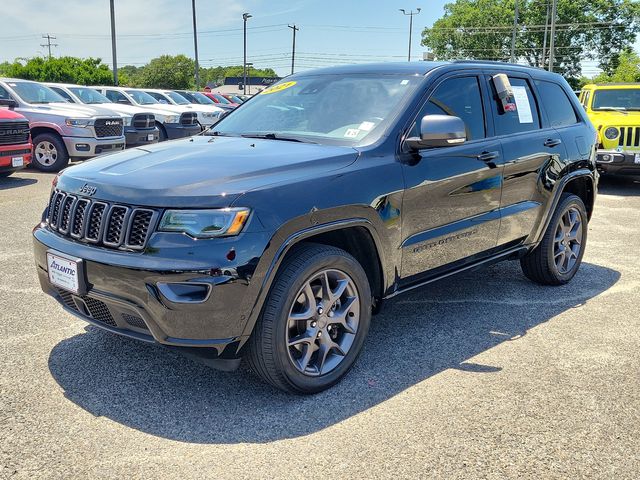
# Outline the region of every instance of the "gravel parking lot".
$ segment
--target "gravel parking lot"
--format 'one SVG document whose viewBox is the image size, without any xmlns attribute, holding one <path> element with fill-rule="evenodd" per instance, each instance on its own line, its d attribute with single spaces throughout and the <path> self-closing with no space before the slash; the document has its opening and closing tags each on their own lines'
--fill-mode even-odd
<svg viewBox="0 0 640 480">
<path fill-rule="evenodd" d="M 222 374 L 169 351 L 103 332 L 71 316 L 39 290 L 32 258 L 30 233 L 46 203 L 52 176 L 26 171 L 0 182 L 0 329 L 0 478 L 157 478 L 161 476 L 187 478 L 408 478 L 638 478 L 640 459 L 640 181 L 604 179 L 589 232 L 588 246 L 581 271 L 570 285 L 557 288 L 541 287 L 526 281 L 516 262 L 504 263 L 411 292 L 388 303 L 382 314 L 375 318 L 363 355 L 345 381 L 329 391 L 312 397 L 290 397 L 258 381 L 243 367 L 239 372 Z"/>
</svg>

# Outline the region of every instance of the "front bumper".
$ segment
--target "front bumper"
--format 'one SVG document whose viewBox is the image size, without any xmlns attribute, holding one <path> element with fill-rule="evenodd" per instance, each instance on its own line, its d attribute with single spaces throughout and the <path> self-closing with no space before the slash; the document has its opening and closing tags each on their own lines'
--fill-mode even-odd
<svg viewBox="0 0 640 480">
<path fill-rule="evenodd" d="M 169 140 L 178 139 L 192 136 L 197 134 L 202 131 L 200 125 L 165 124 L 164 125 L 165 129 Z"/>
<path fill-rule="evenodd" d="M 159 140 L 159 129 L 156 127 L 149 129 L 137 129 L 134 127 L 125 127 L 124 134 L 125 132 L 125 139 L 126 147 L 129 148 L 147 145 L 157 143 Z"/>
<path fill-rule="evenodd" d="M 640 175 L 640 152 L 620 152 L 613 150 L 598 150 L 596 161 L 598 170 L 603 173 L 617 175 Z"/>
<path fill-rule="evenodd" d="M 32 152 L 32 148 L 31 144 L 27 144 L 23 145 L 15 145 L 4 147 L 0 147 L 0 173 L 13 172 L 21 169 L 27 166 L 31 162 Z M 22 164 L 18 165 L 20 159 L 22 159 Z"/>
<path fill-rule="evenodd" d="M 247 320 L 240 307 L 247 298 L 247 287 L 254 269 L 236 264 L 230 265 L 225 256 L 232 244 L 232 239 L 218 239 L 219 253 L 209 251 L 209 258 L 203 260 L 208 266 L 194 264 L 193 251 L 175 245 L 162 248 L 168 242 L 160 240 L 157 248 L 151 247 L 143 253 L 127 252 L 95 247 L 60 236 L 41 224 L 34 229 L 34 252 L 38 276 L 43 291 L 57 299 L 67 311 L 101 328 L 139 340 L 179 347 L 207 347 L 215 349 L 216 356 L 222 359 L 232 359 L 241 357 L 241 348 L 248 337 L 243 335 Z M 77 295 L 51 285 L 47 271 L 47 252 L 53 252 L 71 258 L 82 259 L 86 290 Z M 247 238 L 248 245 L 257 243 Z M 185 260 L 175 259 L 183 255 Z"/>
<path fill-rule="evenodd" d="M 90 158 L 105 153 L 113 153 L 124 149 L 125 145 L 125 139 L 123 135 L 122 137 L 99 139 L 88 137 L 63 137 L 64 142 L 68 153 L 71 158 Z"/>
</svg>

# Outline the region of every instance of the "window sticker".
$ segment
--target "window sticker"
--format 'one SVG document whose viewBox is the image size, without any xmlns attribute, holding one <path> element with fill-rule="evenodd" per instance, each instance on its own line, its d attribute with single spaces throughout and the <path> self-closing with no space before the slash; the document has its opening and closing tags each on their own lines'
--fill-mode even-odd
<svg viewBox="0 0 640 480">
<path fill-rule="evenodd" d="M 403 85 L 403 86 L 408 84 L 409 82 L 409 80 L 405 80 L 407 79 L 401 81 L 401 85 Z"/>
<path fill-rule="evenodd" d="M 515 103 L 516 103 L 519 121 L 522 124 L 533 123 L 533 117 L 529 100 L 525 86 L 512 86 L 513 95 Z"/>
<path fill-rule="evenodd" d="M 359 125 L 358 129 L 361 130 L 368 132 L 372 130 L 374 128 L 375 124 L 374 122 L 364 121 Z"/>
<path fill-rule="evenodd" d="M 349 128 L 351 129 L 347 129 L 344 135 L 345 138 L 355 138 L 359 135 L 360 131 L 359 129 Z"/>
<path fill-rule="evenodd" d="M 269 94 L 276 93 L 289 88 L 293 86 L 298 82 L 294 81 L 292 81 L 274 85 L 263 90 L 260 94 Z"/>
</svg>

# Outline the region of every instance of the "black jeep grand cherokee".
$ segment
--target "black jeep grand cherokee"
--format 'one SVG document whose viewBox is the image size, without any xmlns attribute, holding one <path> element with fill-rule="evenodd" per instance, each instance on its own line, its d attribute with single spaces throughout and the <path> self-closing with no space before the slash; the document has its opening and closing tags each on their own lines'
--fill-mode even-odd
<svg viewBox="0 0 640 480">
<path fill-rule="evenodd" d="M 35 228 L 35 258 L 42 289 L 59 300 L 66 310 L 104 329 L 141 340 L 208 353 L 223 368 L 235 367 L 244 355 L 257 375 L 283 390 L 301 393 L 319 392 L 338 382 L 350 369 L 363 345 L 371 317 L 385 298 L 464 270 L 503 259 L 519 259 L 526 277 L 545 285 L 568 283 L 581 263 L 596 193 L 595 132 L 566 82 L 557 74 L 508 64 L 467 62 L 445 63 L 411 63 L 337 67 L 293 75 L 266 90 L 221 120 L 208 134 L 107 156 L 67 169 L 57 178 L 42 223 Z"/>
</svg>

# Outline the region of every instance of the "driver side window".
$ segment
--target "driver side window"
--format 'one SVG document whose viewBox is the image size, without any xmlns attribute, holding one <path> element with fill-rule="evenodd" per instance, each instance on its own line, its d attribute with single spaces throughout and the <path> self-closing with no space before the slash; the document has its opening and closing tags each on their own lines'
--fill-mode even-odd
<svg viewBox="0 0 640 480">
<path fill-rule="evenodd" d="M 466 127 L 467 141 L 485 138 L 485 118 L 482 101 L 482 96 L 478 78 L 474 76 L 450 78 L 441 83 L 435 90 L 421 109 L 416 121 L 412 127 L 409 136 L 414 137 L 419 136 L 419 126 L 422 118 L 427 115 L 447 115 L 456 116 L 463 120 Z"/>
</svg>

